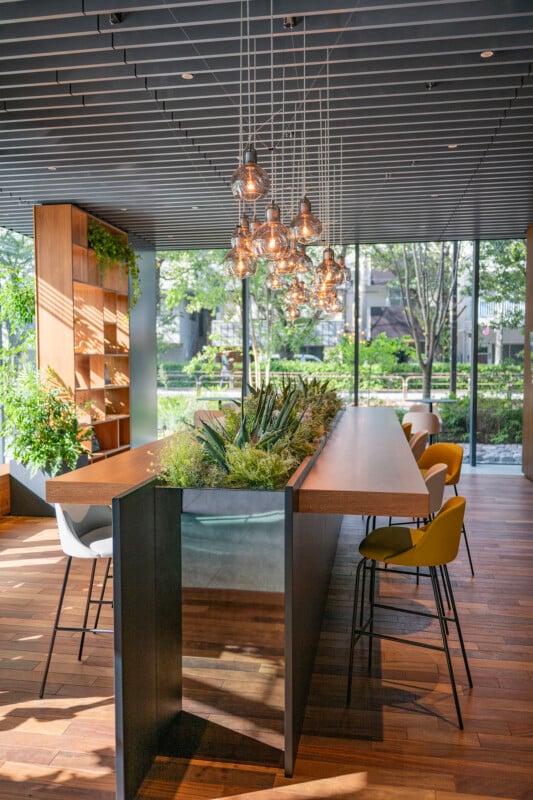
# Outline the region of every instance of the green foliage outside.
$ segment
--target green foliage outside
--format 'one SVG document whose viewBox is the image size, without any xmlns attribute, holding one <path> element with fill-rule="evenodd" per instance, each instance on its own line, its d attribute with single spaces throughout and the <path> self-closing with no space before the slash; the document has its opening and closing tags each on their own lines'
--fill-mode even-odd
<svg viewBox="0 0 533 800">
<path fill-rule="evenodd" d="M 518 328 L 524 325 L 524 309 L 526 285 L 526 245 L 524 240 L 495 240 L 480 242 L 480 297 L 487 302 L 495 304 L 495 313 L 489 323 L 490 327 L 496 329 L 509 328 Z"/>
<path fill-rule="evenodd" d="M 33 241 L 12 231 L 0 228 L 0 370 L 10 369 L 10 375 L 28 356 L 35 344 L 34 320 L 35 314 L 34 260 Z"/>
<path fill-rule="evenodd" d="M 339 398 L 326 382 L 315 380 L 285 380 L 282 385 L 264 384 L 245 398 L 243 408 L 227 409 L 222 419 L 209 423 L 204 422 L 201 428 L 175 437 L 161 456 L 162 479 L 167 485 L 281 489 L 298 463 L 315 449 L 318 441 L 326 431 L 341 405 Z"/>
<path fill-rule="evenodd" d="M 431 396 L 433 364 L 437 356 L 440 340 L 445 328 L 452 292 L 457 280 L 458 258 L 454 258 L 454 251 L 450 242 L 416 242 L 412 243 L 372 245 L 369 250 L 373 267 L 383 271 L 390 270 L 400 291 L 403 308 L 416 353 L 416 358 L 423 375 L 423 396 Z"/>
<path fill-rule="evenodd" d="M 195 410 L 210 408 L 214 409 L 218 408 L 217 402 L 207 402 L 194 395 L 191 396 L 177 393 L 170 396 L 158 396 L 158 422 L 159 428 L 163 435 L 179 431 L 190 429 L 193 419 Z"/>
<path fill-rule="evenodd" d="M 241 322 L 242 281 L 227 276 L 223 266 L 224 250 L 202 250 L 198 251 L 176 251 L 160 252 L 160 334 L 164 335 L 165 327 L 176 325 L 172 312 L 183 304 L 188 314 L 207 309 L 214 314 L 218 308 L 224 308 L 224 319 Z M 314 329 L 319 315 L 311 311 L 291 324 L 287 323 L 285 293 L 271 291 L 267 286 L 266 280 L 268 269 L 266 263 L 259 263 L 256 274 L 248 280 L 250 299 L 253 311 L 250 317 L 250 340 L 253 357 L 250 379 L 253 385 L 259 386 L 263 377 L 268 382 L 273 352 L 296 353 L 317 341 Z M 224 341 L 221 346 L 226 348 L 232 344 Z"/>
<path fill-rule="evenodd" d="M 477 441 L 481 444 L 507 444 L 522 443 L 522 425 L 523 405 L 521 401 L 514 400 L 508 397 L 500 399 L 478 396 Z M 459 399 L 455 404 L 443 405 L 439 407 L 439 413 L 443 421 L 443 429 L 446 440 L 459 442 L 468 440 L 469 432 L 469 397 Z"/>
</svg>

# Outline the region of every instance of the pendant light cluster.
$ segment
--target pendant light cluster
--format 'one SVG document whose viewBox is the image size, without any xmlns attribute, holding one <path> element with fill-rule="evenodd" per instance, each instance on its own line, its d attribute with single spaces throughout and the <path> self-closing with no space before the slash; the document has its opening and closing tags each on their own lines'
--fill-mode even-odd
<svg viewBox="0 0 533 800">
<path fill-rule="evenodd" d="M 305 108 L 306 100 L 304 59 L 301 145 L 302 149 L 301 168 L 302 197 L 298 210 L 288 225 L 283 224 L 279 205 L 275 202 L 274 127 L 274 110 L 272 106 L 271 125 L 272 180 L 258 161 L 254 140 L 255 122 L 255 43 L 253 53 L 250 42 L 249 0 L 247 0 L 247 18 L 241 22 L 240 150 L 243 154 L 241 163 L 231 177 L 231 191 L 239 203 L 239 222 L 232 236 L 232 248 L 224 257 L 224 264 L 229 274 L 242 280 L 255 275 L 259 260 L 266 260 L 269 266 L 267 285 L 273 291 L 286 290 L 287 316 L 292 322 L 299 317 L 303 306 L 310 306 L 320 311 L 337 313 L 342 310 L 342 303 L 336 292 L 349 286 L 350 272 L 345 266 L 342 255 L 337 262 L 329 240 L 329 142 L 329 58 L 327 85 L 328 106 L 325 115 L 321 114 L 321 132 L 320 157 L 322 193 L 325 198 L 326 224 L 313 211 L 305 187 L 306 173 Z M 314 270 L 312 261 L 306 250 L 307 246 L 322 240 L 327 244 L 320 264 Z M 265 221 L 261 224 L 255 215 L 256 203 L 270 194 L 271 201 L 265 208 Z M 245 147 L 244 122 L 243 85 L 247 77 L 248 119 L 248 133 Z M 274 68 L 272 43 L 271 50 L 271 90 L 274 97 Z M 246 204 L 253 204 L 253 217 L 251 223 L 245 212 Z M 247 47 L 245 60 L 243 50 L 245 25 Z M 273 15 L 271 13 L 271 38 L 273 44 Z M 288 286 L 285 281 L 288 275 L 292 279 Z M 281 110 L 285 113 L 284 96 Z M 309 280 L 307 287 L 302 276 Z"/>
</svg>

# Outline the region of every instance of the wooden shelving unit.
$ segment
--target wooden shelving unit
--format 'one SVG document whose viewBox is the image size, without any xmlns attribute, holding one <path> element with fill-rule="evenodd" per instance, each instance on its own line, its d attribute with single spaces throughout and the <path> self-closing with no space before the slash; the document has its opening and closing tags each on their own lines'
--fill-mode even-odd
<svg viewBox="0 0 533 800">
<path fill-rule="evenodd" d="M 130 398 L 128 280 L 125 270 L 118 264 L 101 271 L 98 266 L 94 252 L 87 247 L 87 230 L 91 215 L 70 204 L 35 206 L 34 215 L 37 290 L 37 329 L 38 361 L 40 368 L 51 367 L 73 391 L 80 425 L 92 426 L 96 440 L 86 442 L 94 461 L 128 449 L 130 445 Z M 115 234 L 127 239 L 124 232 L 98 219 L 99 223 Z"/>
</svg>

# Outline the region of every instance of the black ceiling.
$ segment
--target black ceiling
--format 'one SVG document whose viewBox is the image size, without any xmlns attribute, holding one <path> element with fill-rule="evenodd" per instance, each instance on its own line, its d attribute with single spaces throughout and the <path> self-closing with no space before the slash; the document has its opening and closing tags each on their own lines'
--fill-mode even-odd
<svg viewBox="0 0 533 800">
<path fill-rule="evenodd" d="M 345 242 L 520 237 L 533 218 L 533 0 L 364 0 L 351 4 L 319 0 L 251 0 L 247 2 L 148 0 L 37 0 L 0 0 L 0 225 L 31 234 L 33 204 L 73 202 L 153 244 L 158 248 L 226 247 L 238 212 L 228 184 L 238 159 L 240 63 L 254 50 L 257 146 L 260 162 L 270 171 L 272 112 L 277 169 L 277 197 L 287 218 L 299 190 L 290 166 L 296 151 L 296 179 L 301 174 L 300 139 L 305 78 L 307 183 L 314 210 L 325 216 L 327 195 L 331 219 L 341 217 Z M 250 14 L 250 36 L 241 48 L 242 11 Z M 495 52 L 491 58 L 480 57 L 487 50 Z M 322 152 L 329 140 L 328 159 Z"/>
</svg>

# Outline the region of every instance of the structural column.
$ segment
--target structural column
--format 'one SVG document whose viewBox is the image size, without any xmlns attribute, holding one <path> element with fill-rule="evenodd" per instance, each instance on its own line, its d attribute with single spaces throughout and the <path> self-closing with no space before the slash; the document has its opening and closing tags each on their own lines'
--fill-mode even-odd
<svg viewBox="0 0 533 800">
<path fill-rule="evenodd" d="M 533 343 L 532 339 L 533 335 L 533 225 L 530 225 L 527 230 L 526 304 L 525 315 L 524 377 L 523 437 L 523 447 L 522 468 L 526 477 L 533 481 L 533 368 L 532 361 Z"/>
</svg>

